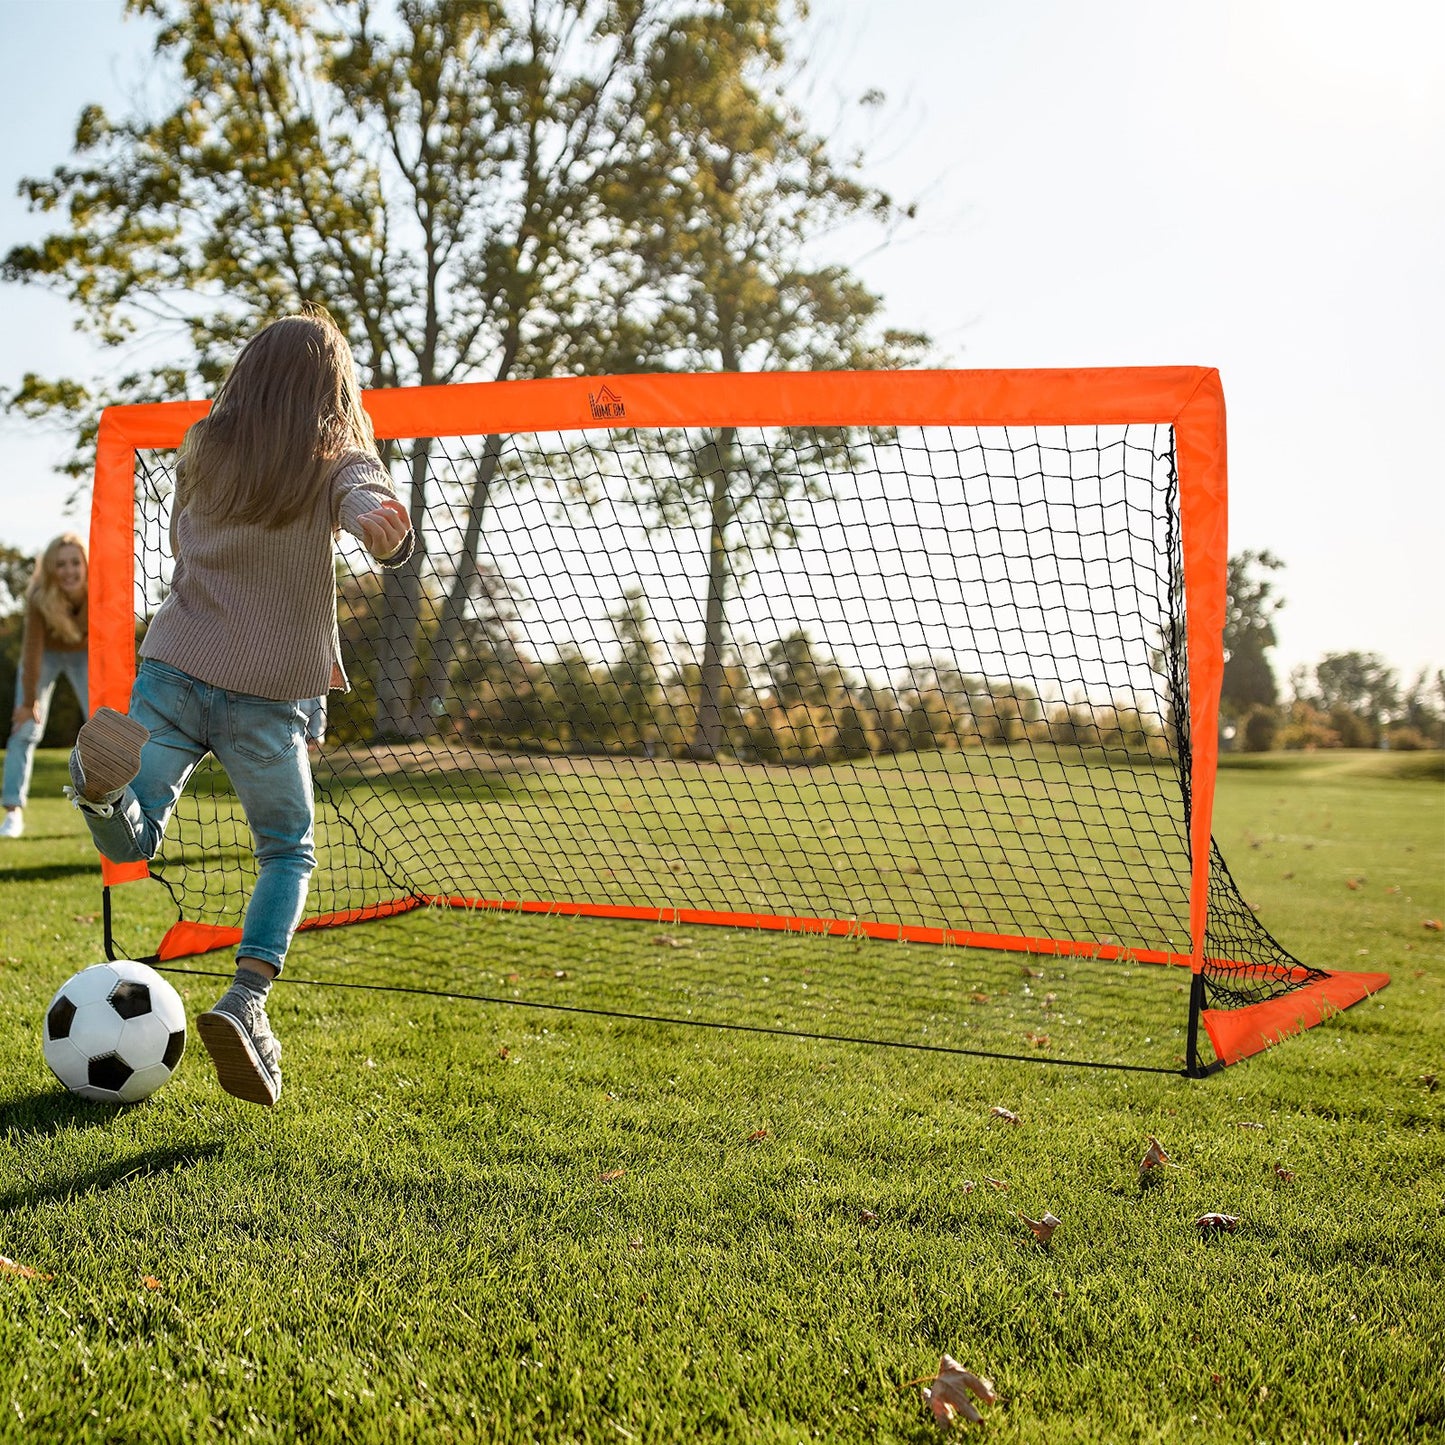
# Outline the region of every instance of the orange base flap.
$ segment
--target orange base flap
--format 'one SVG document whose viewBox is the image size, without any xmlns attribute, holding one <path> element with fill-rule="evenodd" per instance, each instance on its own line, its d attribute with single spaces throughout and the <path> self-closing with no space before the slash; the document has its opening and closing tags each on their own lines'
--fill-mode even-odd
<svg viewBox="0 0 1445 1445">
<path fill-rule="evenodd" d="M 225 927 L 192 922 L 183 919 L 172 925 L 163 938 L 157 952 L 158 961 L 166 961 L 234 946 L 241 940 L 241 930 L 237 927 Z"/>
<path fill-rule="evenodd" d="M 1231 1064 L 1274 1045 L 1286 1037 L 1309 1028 L 1386 987 L 1391 977 L 1383 973 L 1331 973 L 1325 977 L 1274 1000 L 1235 1009 L 1205 1009 L 1200 1016 L 1220 1063 Z"/>
<path fill-rule="evenodd" d="M 239 927 L 211 925 L 182 919 L 170 927 L 157 950 L 157 959 L 162 962 L 235 946 L 241 941 L 242 931 Z M 298 932 L 390 917 L 423 906 L 424 900 L 417 897 L 406 897 L 360 908 L 314 916 L 301 921 Z"/>
</svg>

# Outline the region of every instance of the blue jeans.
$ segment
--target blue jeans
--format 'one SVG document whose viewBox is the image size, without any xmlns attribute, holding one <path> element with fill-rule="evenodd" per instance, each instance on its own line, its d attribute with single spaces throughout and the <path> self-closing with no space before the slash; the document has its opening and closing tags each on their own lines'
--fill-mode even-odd
<svg viewBox="0 0 1445 1445">
<path fill-rule="evenodd" d="M 237 958 L 261 959 L 280 971 L 292 937 L 302 915 L 309 878 L 315 866 L 313 789 L 306 740 L 308 722 L 318 700 L 283 702 L 233 692 L 207 684 L 165 664 L 144 659 L 133 687 L 128 714 L 151 731 L 141 754 L 140 771 L 106 819 L 81 810 L 100 851 L 114 862 L 150 860 L 159 850 L 167 823 L 191 772 L 209 751 L 222 764 L 242 805 L 252 835 L 259 875 L 245 911 Z"/>
<path fill-rule="evenodd" d="M 83 716 L 88 716 L 88 654 L 86 650 L 66 651 L 46 649 L 42 653 L 41 668 L 36 697 L 40 714 L 39 721 L 29 720 L 22 722 L 9 736 L 6 748 L 0 807 L 9 808 L 24 807 L 27 802 L 35 752 L 44 732 L 55 686 L 61 676 L 67 676 L 76 694 Z M 19 708 L 24 702 L 23 672 L 17 669 L 15 707 Z"/>
</svg>

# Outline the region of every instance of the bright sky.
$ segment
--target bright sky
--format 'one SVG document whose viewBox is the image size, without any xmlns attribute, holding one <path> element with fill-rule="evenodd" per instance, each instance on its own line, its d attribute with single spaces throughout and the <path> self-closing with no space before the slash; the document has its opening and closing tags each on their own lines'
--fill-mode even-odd
<svg viewBox="0 0 1445 1445">
<path fill-rule="evenodd" d="M 1445 665 L 1445 494 L 1440 427 L 1445 376 L 1445 9 L 1437 0 L 1090 0 L 813 0 L 808 106 L 825 129 L 872 86 L 888 96 L 871 148 L 873 181 L 921 208 L 912 237 L 871 255 L 861 244 L 843 256 L 886 301 L 891 319 L 933 333 L 949 366 L 994 367 L 1202 364 L 1220 368 L 1230 413 L 1231 551 L 1268 548 L 1283 559 L 1277 675 L 1332 651 L 1378 651 L 1409 680 L 1420 667 Z M 11 58 L 0 135 L 0 250 L 45 232 L 14 195 L 20 176 L 44 176 L 67 159 L 75 119 L 88 101 L 124 113 L 144 74 L 148 28 L 121 18 L 121 0 L 0 0 L 0 52 Z M 0 541 L 33 550 L 61 527 L 70 482 L 51 473 L 64 442 L 0 419 L 5 455 Z M 0 385 L 14 385 L 24 372 L 91 374 L 94 361 L 58 300 L 0 286 Z M 845 118 L 839 137 L 864 134 Z"/>
</svg>

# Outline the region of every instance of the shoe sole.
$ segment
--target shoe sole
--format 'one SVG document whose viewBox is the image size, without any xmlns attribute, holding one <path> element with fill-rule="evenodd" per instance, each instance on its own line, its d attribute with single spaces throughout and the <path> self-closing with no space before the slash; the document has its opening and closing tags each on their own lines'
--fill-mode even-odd
<svg viewBox="0 0 1445 1445">
<path fill-rule="evenodd" d="M 226 1014 L 212 1011 L 201 1014 L 196 1021 L 202 1042 L 216 1067 L 219 1082 L 226 1092 L 245 1101 L 269 1107 L 275 1105 L 280 1089 L 273 1085 L 240 1023 Z"/>
<path fill-rule="evenodd" d="M 140 769 L 141 751 L 150 736 L 149 731 L 128 716 L 108 707 L 101 707 L 79 730 L 76 744 L 85 785 L 84 792 L 87 801 L 97 802 L 124 789 L 137 775 Z"/>
</svg>

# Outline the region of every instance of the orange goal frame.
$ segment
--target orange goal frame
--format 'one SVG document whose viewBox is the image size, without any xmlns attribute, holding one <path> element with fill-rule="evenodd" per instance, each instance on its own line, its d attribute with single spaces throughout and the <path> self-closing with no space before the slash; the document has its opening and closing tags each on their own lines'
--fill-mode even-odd
<svg viewBox="0 0 1445 1445">
<path fill-rule="evenodd" d="M 1202 1007 L 1227 583 L 1227 469 L 1224 395 L 1217 369 L 1181 366 L 1128 368 L 796 373 L 660 374 L 463 384 L 367 391 L 363 398 L 379 439 L 700 426 L 757 427 L 1169 425 L 1174 435 L 1184 576 L 1190 743 L 1190 953 L 1151 960 L 1189 966 L 1194 976 L 1188 1073 L 1198 1073 L 1193 1023 L 1196 1015 L 1210 1037 L 1218 1064 L 1234 1062 L 1365 997 L 1389 982 L 1385 974 L 1331 974 L 1274 1000 L 1231 1011 Z M 134 593 L 135 457 L 138 450 L 175 448 L 210 403 L 183 401 L 106 408 L 99 425 L 90 535 L 90 703 L 126 710 L 135 673 Z M 942 942 L 1072 953 L 1076 944 L 931 930 Z M 205 926 L 178 924 L 169 957 L 220 945 L 200 938 Z M 101 859 L 105 886 L 147 877 L 146 864 L 117 864 Z M 857 922 L 750 919 L 756 924 L 857 932 Z M 697 912 L 682 921 L 738 923 L 736 915 Z M 617 916 L 617 908 L 567 904 L 566 911 Z"/>
</svg>

